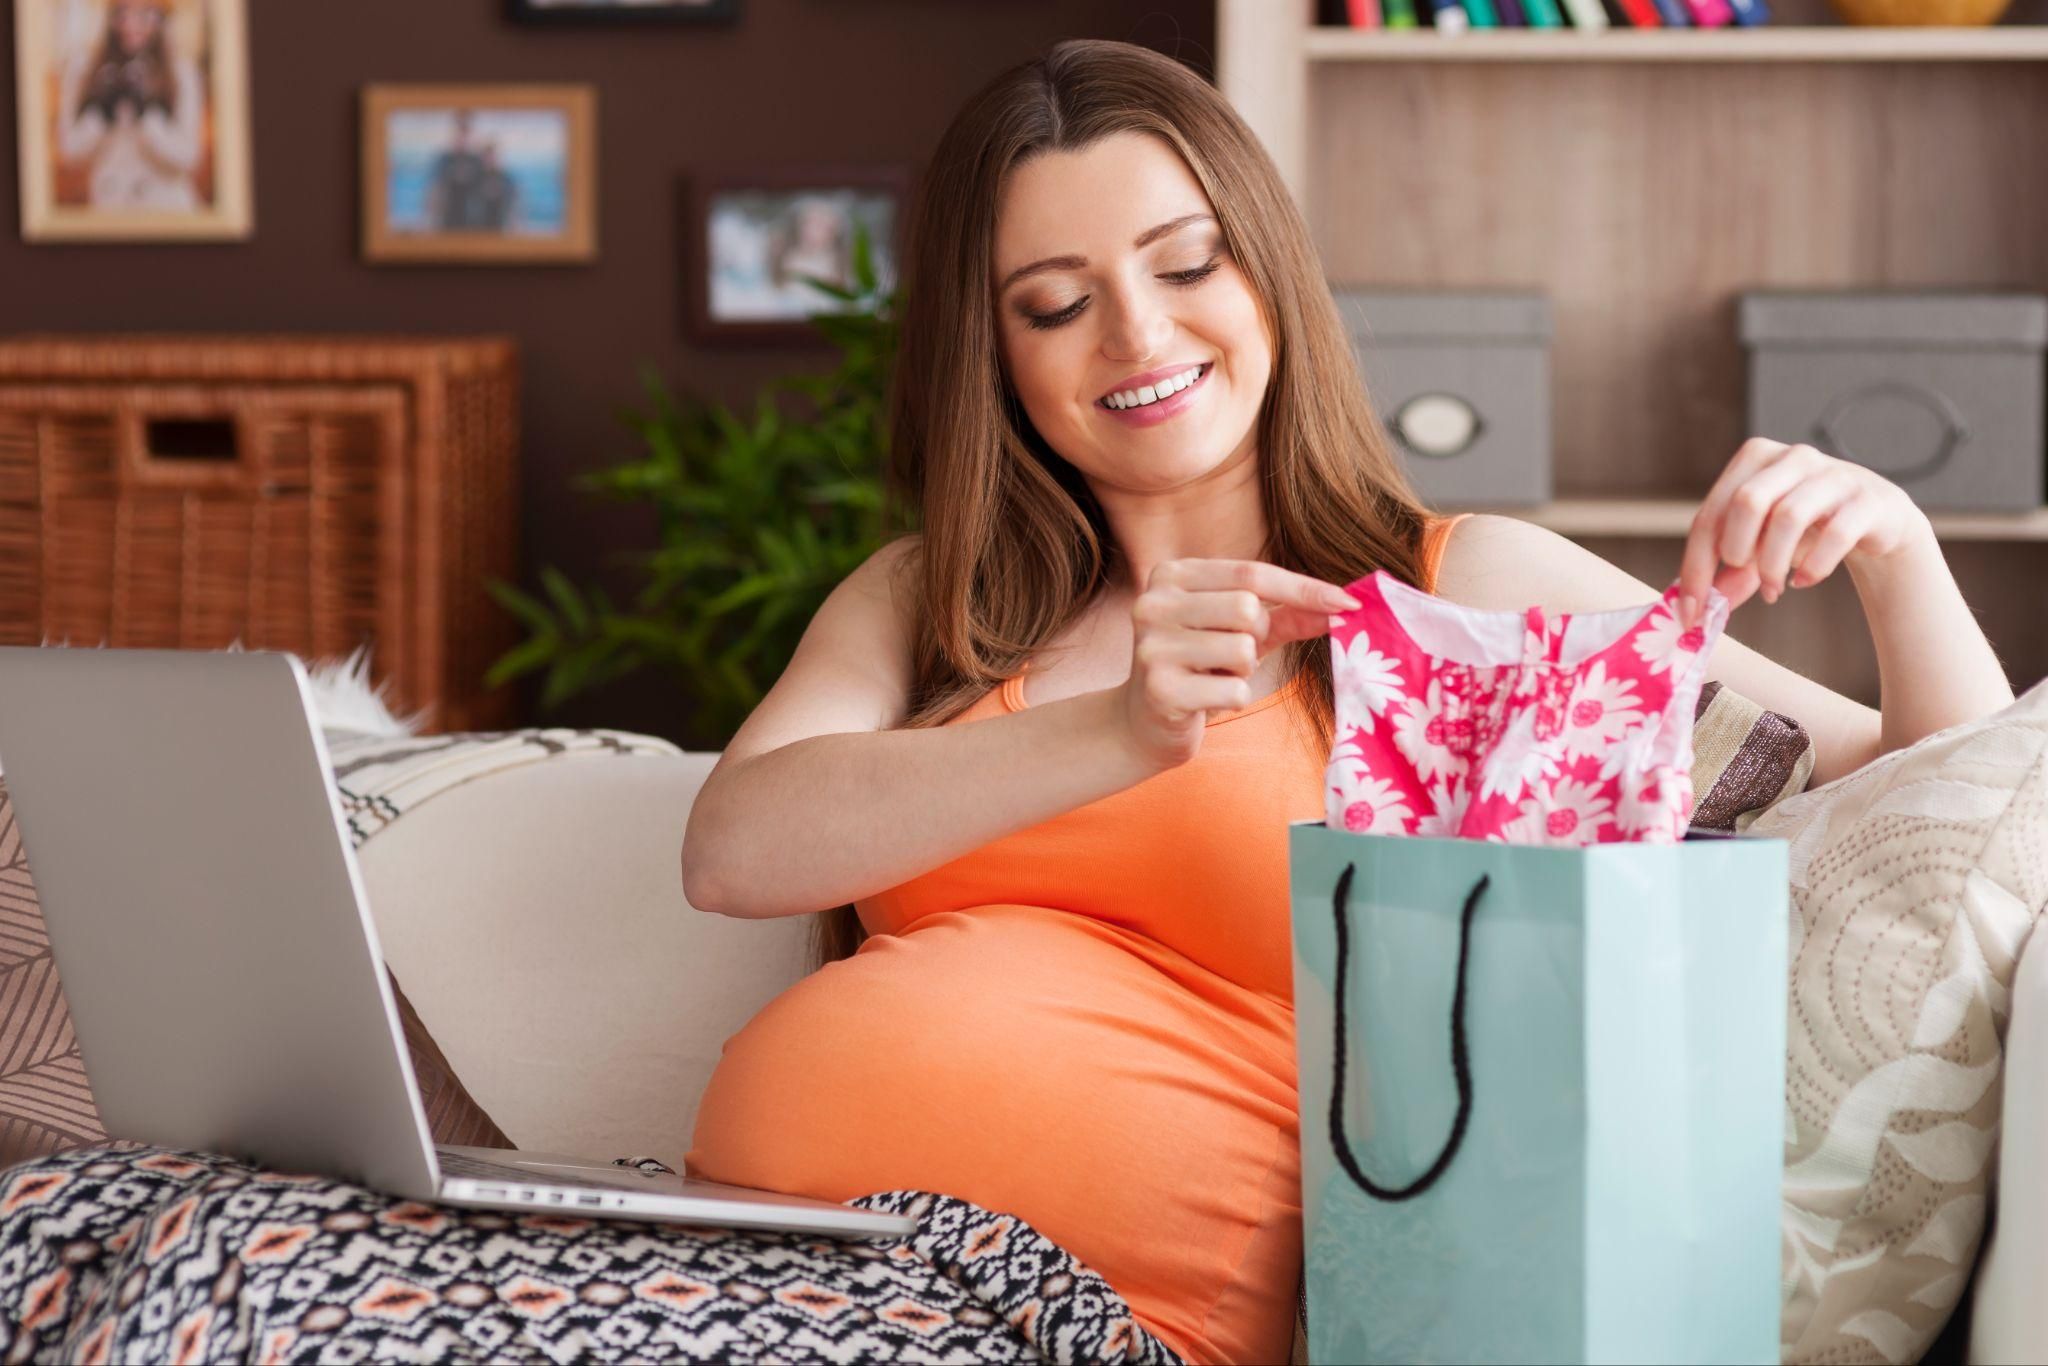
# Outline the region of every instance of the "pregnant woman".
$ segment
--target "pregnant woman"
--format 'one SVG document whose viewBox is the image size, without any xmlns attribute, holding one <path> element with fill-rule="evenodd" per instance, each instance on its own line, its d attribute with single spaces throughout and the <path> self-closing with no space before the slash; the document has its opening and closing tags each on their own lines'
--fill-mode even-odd
<svg viewBox="0 0 2048 1366">
<path fill-rule="evenodd" d="M 1102 1274 L 1147 1329 L 1190 1362 L 1285 1360 L 1301 1257 L 1286 823 L 1319 818 L 1332 709 L 1327 614 L 1350 603 L 1339 586 L 1377 567 L 1469 608 L 1586 611 L 1649 603 L 1660 591 L 1554 534 L 1510 518 L 1433 519 L 1417 501 L 1375 420 L 1304 222 L 1258 141 L 1212 88 L 1171 59 L 1125 44 L 1077 41 L 1005 73 L 964 107 L 932 155 L 912 220 L 891 445 L 905 491 L 922 507 L 922 533 L 890 542 L 830 595 L 774 688 L 737 733 L 692 808 L 682 856 L 685 895 L 695 908 L 745 919 L 833 911 L 825 965 L 772 1001 L 729 1042 L 703 1099 L 687 1163 L 693 1175 L 843 1200 L 899 1187 L 943 1192 L 1016 1216 Z M 1881 715 L 1722 638 L 1708 675 L 1809 729 L 1820 782 L 2013 697 L 1921 514 L 1893 484 L 1810 448 L 1754 439 L 1737 451 L 1701 505 L 1677 569 L 1692 613 L 1709 590 L 1769 600 L 1848 568 L 1881 659 Z"/>
</svg>

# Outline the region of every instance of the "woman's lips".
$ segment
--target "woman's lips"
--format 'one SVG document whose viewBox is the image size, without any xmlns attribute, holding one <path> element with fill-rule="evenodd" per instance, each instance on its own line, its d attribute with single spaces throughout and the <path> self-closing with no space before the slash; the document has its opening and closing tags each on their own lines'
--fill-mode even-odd
<svg viewBox="0 0 2048 1366">
<path fill-rule="evenodd" d="M 1205 388 L 1207 380 L 1213 371 L 1213 361 L 1203 365 L 1200 375 L 1192 384 L 1165 399 L 1141 406 L 1119 409 L 1109 408 L 1099 402 L 1094 405 L 1107 416 L 1133 426 L 1150 426 L 1170 419 L 1190 407 L 1199 393 Z"/>
</svg>

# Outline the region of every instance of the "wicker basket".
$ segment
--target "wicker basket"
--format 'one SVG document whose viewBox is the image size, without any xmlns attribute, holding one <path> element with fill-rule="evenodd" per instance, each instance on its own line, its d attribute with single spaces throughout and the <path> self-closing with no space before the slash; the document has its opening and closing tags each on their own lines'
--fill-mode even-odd
<svg viewBox="0 0 2048 1366">
<path fill-rule="evenodd" d="M 468 730 L 508 724 L 511 696 L 482 687 L 488 663 L 512 643 L 512 624 L 486 594 L 484 580 L 515 573 L 517 498 L 517 352 L 507 338 L 135 336 L 25 336 L 0 341 L 0 642 L 218 649 L 232 642 L 324 658 L 369 644 L 374 672 L 397 708 L 423 711 L 432 730 Z"/>
</svg>

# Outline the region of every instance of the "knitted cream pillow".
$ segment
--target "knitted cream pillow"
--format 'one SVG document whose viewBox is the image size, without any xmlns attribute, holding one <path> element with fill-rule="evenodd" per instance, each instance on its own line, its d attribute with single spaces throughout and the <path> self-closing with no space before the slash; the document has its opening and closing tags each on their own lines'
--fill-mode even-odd
<svg viewBox="0 0 2048 1366">
<path fill-rule="evenodd" d="M 1747 833 L 1790 841 L 1792 915 L 1783 1244 L 1785 1362 L 1916 1361 L 1943 1327 L 1968 1280 L 1985 1223 L 1988 1175 L 2000 1117 L 2002 1051 L 2012 977 L 2023 946 L 2048 901 L 2048 680 L 1991 718 L 1950 728 L 1763 813 Z"/>
</svg>

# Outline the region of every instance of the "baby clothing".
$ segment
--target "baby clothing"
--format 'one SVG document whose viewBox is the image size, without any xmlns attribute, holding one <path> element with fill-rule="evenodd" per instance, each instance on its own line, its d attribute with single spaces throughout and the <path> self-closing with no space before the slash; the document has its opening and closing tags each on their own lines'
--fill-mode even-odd
<svg viewBox="0 0 2048 1366">
<path fill-rule="evenodd" d="M 1692 810 L 1692 720 L 1710 652 L 1725 627 L 1731 604 L 1711 589 L 1700 625 L 1687 629 L 1678 622 L 1676 581 L 1649 607 L 1575 614 L 1470 610 L 1431 596 L 1378 570 L 1346 586 L 1361 607 L 1331 615 L 1336 728 L 1326 773 L 1326 824 L 1357 833 L 1479 838 L 1567 847 L 1614 841 L 1670 842 L 1683 838 Z"/>
</svg>

